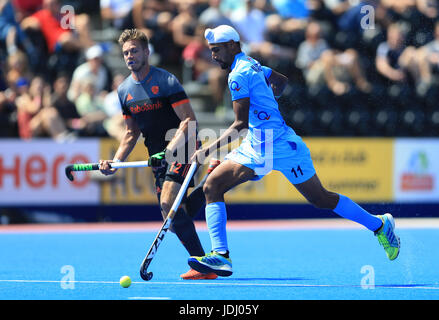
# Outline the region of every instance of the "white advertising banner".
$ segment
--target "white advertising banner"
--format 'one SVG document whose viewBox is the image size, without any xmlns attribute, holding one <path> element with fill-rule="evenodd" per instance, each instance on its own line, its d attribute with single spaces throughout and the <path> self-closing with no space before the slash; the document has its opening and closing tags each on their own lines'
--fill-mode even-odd
<svg viewBox="0 0 439 320">
<path fill-rule="evenodd" d="M 419 138 L 410 139 L 396 139 L 394 147 L 394 197 L 395 202 L 439 202 L 439 139 Z"/>
<path fill-rule="evenodd" d="M 26 142 L 18 139 L 0 139 L 0 205 L 57 205 L 88 204 L 98 204 L 100 200 L 100 193 L 99 186 L 90 179 L 89 175 L 83 172 L 75 173 L 75 179 L 72 183 L 65 177 L 65 165 L 73 163 L 80 163 L 95 162 L 99 159 L 100 145 L 99 139 L 79 139 L 72 143 L 57 143 L 50 139 L 38 139 Z"/>
</svg>

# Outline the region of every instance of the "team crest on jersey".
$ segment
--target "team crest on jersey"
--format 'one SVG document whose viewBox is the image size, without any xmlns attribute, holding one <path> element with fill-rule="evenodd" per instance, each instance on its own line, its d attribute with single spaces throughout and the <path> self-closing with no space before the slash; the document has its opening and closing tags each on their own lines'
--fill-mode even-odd
<svg viewBox="0 0 439 320">
<path fill-rule="evenodd" d="M 151 89 L 152 93 L 154 94 L 158 94 L 159 90 L 159 86 L 155 85 L 156 86 L 152 86 Z"/>
<path fill-rule="evenodd" d="M 237 83 L 239 82 L 233 81 L 230 84 L 230 88 L 232 91 L 236 91 L 239 92 L 240 88 L 239 84 Z"/>
<path fill-rule="evenodd" d="M 260 111 L 260 112 L 256 110 L 255 109 L 254 113 L 260 121 L 261 120 L 269 120 L 271 116 L 272 115 L 270 115 L 264 111 Z"/>
</svg>

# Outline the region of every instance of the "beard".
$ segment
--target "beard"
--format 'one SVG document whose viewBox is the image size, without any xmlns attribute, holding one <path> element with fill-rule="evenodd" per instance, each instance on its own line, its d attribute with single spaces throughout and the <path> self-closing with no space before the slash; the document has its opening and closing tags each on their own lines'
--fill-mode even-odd
<svg viewBox="0 0 439 320">
<path fill-rule="evenodd" d="M 221 68 L 221 69 L 225 70 L 229 68 L 231 65 L 223 61 L 217 60 L 215 61 L 218 63 Z"/>
<path fill-rule="evenodd" d="M 225 70 L 229 69 L 230 66 L 224 63 L 221 63 L 220 65 L 221 69 Z"/>
</svg>

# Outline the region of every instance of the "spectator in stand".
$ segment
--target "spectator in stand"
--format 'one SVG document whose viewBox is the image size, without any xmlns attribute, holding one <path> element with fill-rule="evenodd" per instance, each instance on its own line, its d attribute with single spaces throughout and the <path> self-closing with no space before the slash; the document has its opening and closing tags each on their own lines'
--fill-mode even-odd
<svg viewBox="0 0 439 320">
<path fill-rule="evenodd" d="M 308 0 L 309 20 L 317 20 L 327 29 L 332 31 L 336 28 L 337 24 L 336 16 L 326 5 L 324 0 Z"/>
<path fill-rule="evenodd" d="M 220 9 L 221 0 L 208 0 L 209 7 L 207 9 L 203 10 L 199 17 L 199 23 L 209 28 L 214 28 L 220 25 L 226 25 L 233 26 L 233 24 L 230 20 Z"/>
<path fill-rule="evenodd" d="M 182 48 L 176 45 L 173 40 L 172 26 L 173 13 L 175 9 L 174 5 L 168 1 L 152 0 L 135 0 L 133 7 L 133 20 L 135 28 L 145 33 L 150 41 L 149 43 L 151 55 L 160 59 L 158 63 L 162 62 L 168 65 L 180 65 L 181 53 Z"/>
<path fill-rule="evenodd" d="M 375 12 L 379 11 L 378 6 L 379 2 L 376 0 L 362 0 L 350 5 L 352 6 L 337 18 L 338 30 L 336 34 L 336 46 L 342 49 L 355 48 L 359 50 L 363 49 L 364 43 L 363 37 L 366 30 L 369 30 L 367 26 L 377 23 L 379 19 L 375 17 Z M 366 14 L 369 14 L 369 19 L 364 19 L 367 18 Z M 373 8 L 374 12 L 371 12 L 371 8 Z M 372 19 L 371 13 L 374 14 Z M 372 28 L 376 28 L 374 24 Z"/>
<path fill-rule="evenodd" d="M 31 139 L 35 137 L 51 137 L 59 141 L 63 141 L 68 136 L 68 132 L 64 124 L 62 119 L 55 108 L 51 106 L 51 90 L 50 85 L 45 82 L 41 77 L 34 77 L 29 85 L 26 79 L 20 79 L 17 84 L 18 92 L 18 96 L 16 102 L 18 112 L 17 116 L 18 122 L 19 136 L 24 139 Z"/>
<path fill-rule="evenodd" d="M 60 0 L 44 0 L 43 9 L 37 11 L 30 16 L 23 19 L 20 26 L 27 32 L 32 33 L 39 32 L 43 37 L 45 41 L 45 45 L 38 48 L 40 50 L 39 57 L 47 61 L 40 61 L 41 64 L 48 64 L 48 58 L 55 55 L 57 61 L 55 66 L 47 65 L 50 69 L 50 73 L 67 72 L 72 72 L 77 62 L 79 55 L 85 48 L 90 47 L 94 43 L 91 37 L 89 27 L 89 18 L 87 14 L 74 15 L 74 22 L 68 19 L 65 19 L 61 12 L 61 7 Z M 48 73 L 45 67 L 42 71 Z M 72 14 L 70 11 L 64 14 Z"/>
<path fill-rule="evenodd" d="M 13 5 L 16 10 L 17 18 L 18 21 L 20 21 L 26 17 L 41 9 L 43 4 L 43 0 L 12 0 Z"/>
<path fill-rule="evenodd" d="M 123 30 L 127 28 L 132 28 L 133 26 L 132 12 L 134 0 L 100 0 L 100 11 L 102 20 L 109 25 L 118 29 Z"/>
<path fill-rule="evenodd" d="M 285 19 L 295 18 L 296 19 L 305 19 L 309 16 L 309 11 L 307 5 L 307 0 L 271 0 L 272 4 L 280 16 Z"/>
<path fill-rule="evenodd" d="M 26 35 L 22 30 L 19 23 L 20 21 L 15 9 L 13 6 L 12 2 L 5 0 L 0 0 L 0 42 L 5 44 L 7 53 L 9 55 L 14 54 L 19 48 L 26 52 L 27 55 L 32 56 L 35 50 L 32 44 L 29 40 Z"/>
<path fill-rule="evenodd" d="M 359 55 L 355 49 L 348 49 L 344 51 L 328 50 L 323 56 L 324 71 L 326 83 L 331 91 L 336 95 L 343 95 L 349 92 L 352 86 L 354 86 L 362 92 L 365 93 L 370 93 L 372 89 L 372 86 L 365 76 Z"/>
<path fill-rule="evenodd" d="M 323 0 L 324 3 L 327 8 L 337 17 L 341 16 L 344 13 L 350 8 L 351 8 L 351 2 L 348 0 Z"/>
<path fill-rule="evenodd" d="M 212 93 L 212 97 L 216 107 L 217 107 L 223 104 L 224 95 L 227 83 L 227 72 L 217 67 L 212 59 L 211 52 L 206 43 L 204 36 L 205 27 L 201 24 L 197 26 L 194 39 L 185 47 L 182 55 L 186 66 L 192 69 L 192 79 L 202 84 L 208 84 Z"/>
<path fill-rule="evenodd" d="M 419 0 L 381 0 L 381 2 L 390 12 L 391 10 L 390 14 L 394 16 L 394 19 L 399 19 L 408 17 L 411 11 L 416 10 L 417 2 Z"/>
<path fill-rule="evenodd" d="M 276 60 L 286 61 L 295 59 L 295 50 L 289 46 L 276 43 L 273 43 L 270 39 L 266 38 L 267 32 L 275 34 L 276 33 L 281 32 L 280 27 L 283 19 L 278 15 L 270 15 L 267 20 L 264 12 L 255 6 L 255 0 L 244 0 L 245 7 L 235 10 L 232 14 L 231 19 L 236 29 L 240 34 L 243 40 L 243 49 L 247 49 L 252 55 L 263 61 Z"/>
<path fill-rule="evenodd" d="M 305 27 L 306 27 L 310 12 L 307 5 L 307 0 L 272 0 L 272 4 L 276 11 L 278 16 L 282 17 L 282 21 L 280 25 L 282 32 L 291 33 L 291 32 L 304 31 Z"/>
<path fill-rule="evenodd" d="M 198 18 L 195 11 L 195 4 L 189 1 L 182 1 L 177 3 L 178 14 L 173 18 L 171 25 L 174 43 L 179 46 L 183 48 L 185 47 L 196 38 L 195 35 L 195 30 L 198 24 Z"/>
<path fill-rule="evenodd" d="M 433 84 L 438 85 L 439 75 L 439 22 L 436 22 L 434 33 L 434 40 L 428 43 L 424 46 L 418 49 L 417 55 L 419 63 L 420 70 L 420 74 L 422 78 L 423 85 L 419 87 L 420 93 L 424 92 Z"/>
<path fill-rule="evenodd" d="M 236 10 L 232 12 L 230 18 L 235 28 L 240 35 L 243 42 L 250 45 L 254 44 L 255 45 L 259 44 L 265 41 L 265 33 L 266 29 L 265 20 L 265 13 L 261 10 L 255 7 L 255 0 L 244 0 L 245 6 Z"/>
<path fill-rule="evenodd" d="M 401 28 L 398 24 L 391 24 L 387 31 L 387 40 L 378 46 L 376 57 L 376 67 L 378 72 L 391 84 L 400 84 L 407 81 L 407 76 L 411 75 L 416 84 L 421 82 L 421 76 L 417 54 L 417 50 L 413 47 L 405 45 L 405 37 Z"/>
<path fill-rule="evenodd" d="M 244 1 L 246 0 L 221 0 L 220 3 L 219 8 L 223 15 L 227 16 L 225 17 L 230 17 L 233 13 L 234 11 L 242 9 L 245 6 Z M 208 0 L 204 2 L 209 6 L 209 2 Z"/>
<path fill-rule="evenodd" d="M 81 118 L 77 121 L 76 126 L 81 136 L 107 136 L 107 133 L 104 127 L 103 122 L 108 118 L 103 105 L 103 96 L 98 94 L 95 84 L 96 80 L 92 75 L 82 82 L 81 93 L 75 101 L 76 109 Z"/>
<path fill-rule="evenodd" d="M 141 29 L 146 33 L 148 37 L 154 37 L 154 31 L 157 31 L 157 27 L 166 27 L 166 23 L 170 23 L 172 16 L 171 12 L 173 12 L 175 8 L 174 5 L 167 1 L 153 0 L 134 0 L 132 13 L 132 17 L 134 24 L 135 28 Z"/>
<path fill-rule="evenodd" d="M 15 85 L 19 79 L 26 79 L 29 83 L 33 75 L 28 65 L 29 64 L 28 60 L 29 60 L 25 53 L 19 50 L 19 51 L 9 55 L 7 58 L 6 72 L 6 76 L 7 86 L 12 89 L 15 89 Z"/>
<path fill-rule="evenodd" d="M 351 48 L 343 52 L 331 49 L 324 38 L 322 37 L 320 24 L 316 22 L 310 22 L 306 30 L 306 40 L 299 46 L 298 55 L 296 62 L 297 67 L 303 70 L 305 79 L 310 87 L 320 86 L 324 80 L 330 90 L 337 96 L 343 95 L 347 93 L 353 84 L 361 91 L 367 93 L 371 91 L 372 87 L 365 77 L 357 52 Z"/>
<path fill-rule="evenodd" d="M 104 127 L 109 135 L 121 142 L 121 140 L 125 131 L 125 122 L 121 111 L 122 109 L 120 101 L 117 93 L 117 89 L 120 84 L 124 81 L 126 77 L 122 74 L 116 74 L 113 79 L 112 87 L 112 91 L 108 93 L 105 97 L 103 102 L 104 110 L 108 118 L 104 122 Z"/>
<path fill-rule="evenodd" d="M 52 104 L 58 112 L 68 130 L 73 132 L 77 131 L 78 124 L 80 116 L 76 109 L 76 105 L 68 98 L 67 94 L 69 86 L 69 76 L 60 74 L 55 80 L 53 86 L 54 91 L 52 95 Z"/>
<path fill-rule="evenodd" d="M 70 29 L 61 25 L 61 20 L 62 20 L 60 0 L 44 0 L 43 9 L 39 10 L 30 16 L 23 19 L 22 24 L 23 29 L 31 28 L 32 29 L 40 29 L 45 38 L 50 55 L 54 53 L 62 48 L 68 51 L 72 51 L 81 50 L 93 44 L 89 33 L 88 24 L 89 23 L 88 18 L 85 14 L 75 16 L 74 29 Z M 77 34 L 71 31 L 75 30 Z"/>
<path fill-rule="evenodd" d="M 17 51 L 16 42 L 20 29 L 17 24 L 15 17 L 14 9 L 11 2 L 7 0 L 0 0 L 0 41 L 5 44 L 8 54 L 13 53 Z"/>
<path fill-rule="evenodd" d="M 92 76 L 95 80 L 95 90 L 97 94 L 101 93 L 103 91 L 107 91 L 109 82 L 109 71 L 102 61 L 103 57 L 103 50 L 100 45 L 96 44 L 86 50 L 85 55 L 87 61 L 80 65 L 74 70 L 68 94 L 69 100 L 75 101 L 79 96 L 81 92 L 81 87 L 84 82 Z"/>
<path fill-rule="evenodd" d="M 302 72 L 308 88 L 312 91 L 324 85 L 325 82 L 324 77 L 324 70 L 323 59 L 321 59 L 322 55 L 330 49 L 328 44 L 324 38 L 322 37 L 320 24 L 312 20 L 307 27 L 305 35 L 305 39 L 299 46 L 296 61 L 296 65 Z"/>
<path fill-rule="evenodd" d="M 423 42 L 428 36 L 425 31 L 434 29 L 434 24 L 437 19 L 437 1 L 425 0 L 380 0 L 381 4 L 387 9 L 386 13 L 394 23 L 397 23 L 401 25 L 405 34 L 405 38 L 407 46 L 412 46 L 419 47 L 426 44 L 429 39 L 425 42 Z"/>
</svg>

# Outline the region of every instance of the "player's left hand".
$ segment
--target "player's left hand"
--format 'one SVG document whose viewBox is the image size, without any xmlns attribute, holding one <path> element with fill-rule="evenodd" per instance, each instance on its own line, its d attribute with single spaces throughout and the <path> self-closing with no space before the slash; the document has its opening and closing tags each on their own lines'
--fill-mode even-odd
<svg viewBox="0 0 439 320">
<path fill-rule="evenodd" d="M 164 167 L 166 164 L 166 148 L 164 151 L 157 153 L 151 156 L 148 160 L 148 165 L 152 167 Z"/>
</svg>

